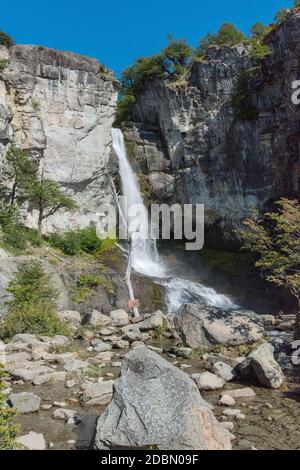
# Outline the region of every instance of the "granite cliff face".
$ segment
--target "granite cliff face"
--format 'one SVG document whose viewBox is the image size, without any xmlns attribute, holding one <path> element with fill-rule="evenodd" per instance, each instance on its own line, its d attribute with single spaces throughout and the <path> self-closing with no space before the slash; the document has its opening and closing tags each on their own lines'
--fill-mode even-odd
<svg viewBox="0 0 300 470">
<path fill-rule="evenodd" d="M 100 73 L 100 65 L 97 60 L 73 54 L 35 46 L 18 45 L 8 49 L 0 46 L 0 59 L 8 59 L 8 64 L 0 74 L 0 173 L 6 152 L 11 143 L 22 148 L 30 150 L 40 163 L 40 169 L 44 176 L 58 182 L 62 189 L 75 200 L 79 211 L 69 214 L 60 212 L 45 221 L 44 230 L 49 231 L 85 226 L 95 218 L 98 204 L 108 197 L 107 186 L 107 175 L 109 171 L 111 147 L 111 129 L 114 118 L 117 98 L 116 82 L 112 75 Z M 35 210 L 25 212 L 26 224 L 35 227 L 37 215 Z"/>
<path fill-rule="evenodd" d="M 300 107 L 292 103 L 292 82 L 300 78 L 300 12 L 290 16 L 288 20 L 269 35 L 268 44 L 272 53 L 261 62 L 261 66 L 256 69 L 247 49 L 240 47 L 211 48 L 203 62 L 194 62 L 186 86 L 173 86 L 162 81 L 150 82 L 140 96 L 133 113 L 134 122 L 125 124 L 125 134 L 129 153 L 137 172 L 143 174 L 143 183 L 154 200 L 187 203 L 204 203 L 206 208 L 207 237 L 211 242 L 231 244 L 235 237 L 234 231 L 253 205 L 263 209 L 282 195 L 299 196 L 300 184 L 300 157 L 299 148 L 300 126 Z M 253 69 L 248 79 L 247 92 L 248 105 L 256 112 L 250 117 L 238 117 L 231 104 L 242 72 Z"/>
</svg>

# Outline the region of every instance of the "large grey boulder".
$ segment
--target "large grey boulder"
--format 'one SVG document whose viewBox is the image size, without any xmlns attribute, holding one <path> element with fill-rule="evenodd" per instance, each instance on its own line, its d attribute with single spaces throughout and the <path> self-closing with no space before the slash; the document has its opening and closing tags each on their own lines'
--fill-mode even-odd
<svg viewBox="0 0 300 470">
<path fill-rule="evenodd" d="M 206 346 L 207 347 L 219 344 L 230 346 L 255 343 L 262 338 L 264 331 L 261 320 L 255 313 L 240 309 L 232 309 L 224 310 L 219 308 L 202 305 L 187 304 L 182 306 L 174 319 L 175 328 L 184 343 L 189 347 L 194 348 Z"/>
<path fill-rule="evenodd" d="M 30 413 L 38 411 L 40 407 L 41 399 L 40 397 L 36 395 L 31 393 L 24 392 L 22 393 L 14 394 L 10 394 L 9 396 L 9 400 L 11 404 L 16 410 L 19 413 L 23 414 Z"/>
<path fill-rule="evenodd" d="M 36 450 L 40 451 L 42 450 L 46 450 L 46 443 L 43 434 L 31 431 L 27 434 L 19 437 L 16 439 L 16 443 L 20 445 L 22 449 L 27 450 Z"/>
<path fill-rule="evenodd" d="M 156 446 L 160 449 L 179 449 L 220 450 L 231 449 L 230 434 L 218 423 L 207 404 L 202 398 L 195 384 L 188 375 L 171 364 L 154 352 L 144 347 L 140 347 L 129 352 L 125 357 L 123 361 L 120 378 L 114 383 L 114 392 L 112 401 L 98 420 L 95 437 L 95 449 L 103 449 L 119 447 L 136 448 L 151 446 Z"/>
<path fill-rule="evenodd" d="M 270 388 L 280 388 L 285 378 L 283 373 L 279 365 L 276 361 L 273 354 L 274 352 L 274 346 L 266 342 L 260 346 L 256 349 L 248 356 L 251 361 L 251 365 L 259 382 L 263 385 Z"/>
</svg>

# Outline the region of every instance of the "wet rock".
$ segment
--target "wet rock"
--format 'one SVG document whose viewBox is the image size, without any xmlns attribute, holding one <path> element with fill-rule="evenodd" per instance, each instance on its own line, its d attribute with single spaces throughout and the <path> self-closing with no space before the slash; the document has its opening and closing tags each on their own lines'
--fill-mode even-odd
<svg viewBox="0 0 300 470">
<path fill-rule="evenodd" d="M 172 347 L 170 351 L 172 355 L 173 353 L 176 357 L 189 358 L 193 351 L 191 348 L 181 347 Z"/>
<path fill-rule="evenodd" d="M 86 361 L 82 361 L 79 359 L 74 359 L 64 364 L 64 369 L 68 372 L 72 372 L 76 371 L 80 369 L 83 369 L 87 367 L 89 363 Z"/>
<path fill-rule="evenodd" d="M 82 322 L 81 316 L 79 312 L 77 311 L 63 310 L 56 313 L 61 321 L 66 323 L 72 326 L 73 327 L 78 328 L 81 326 Z"/>
<path fill-rule="evenodd" d="M 74 418 L 76 415 L 76 411 L 68 409 L 62 408 L 58 408 L 60 409 L 56 409 L 53 414 L 54 419 L 65 420 L 67 423 L 70 418 Z"/>
<path fill-rule="evenodd" d="M 247 387 L 248 388 L 244 388 L 232 390 L 227 390 L 226 392 L 222 392 L 222 397 L 226 395 L 232 397 L 232 398 L 237 400 L 240 399 L 246 399 L 255 398 L 256 396 L 256 394 L 251 388 Z"/>
<path fill-rule="evenodd" d="M 113 324 L 113 325 L 121 327 L 122 326 L 128 325 L 129 321 L 129 317 L 126 311 L 122 310 L 116 310 L 111 312 L 110 313 L 110 319 L 112 320 Z"/>
<path fill-rule="evenodd" d="M 188 376 L 155 353 L 144 347 L 141 347 L 130 351 L 125 357 L 122 364 L 121 377 L 114 384 L 114 394 L 111 403 L 98 420 L 95 438 L 95 445 L 96 449 L 111 448 L 118 446 L 135 448 L 155 445 L 160 449 L 231 449 L 229 433 L 217 422 L 207 404 L 202 398 L 196 386 Z"/>
<path fill-rule="evenodd" d="M 53 382 L 65 381 L 66 379 L 67 373 L 63 371 L 56 371 L 46 374 L 44 374 L 40 375 L 33 380 L 33 384 L 37 386 L 38 385 L 42 385 L 50 382 L 55 383 Z"/>
<path fill-rule="evenodd" d="M 209 372 L 205 372 L 200 374 L 195 374 L 195 375 L 191 377 L 194 379 L 197 386 L 200 391 L 207 391 L 216 390 L 220 389 L 224 387 L 225 381 L 220 377 L 216 376 L 216 375 Z"/>
<path fill-rule="evenodd" d="M 82 395 L 82 399 L 85 405 L 103 405 L 108 404 L 111 400 L 113 392 L 113 388 L 114 380 L 109 380 L 107 381 L 102 381 L 99 383 L 91 383 L 83 384 L 82 387 L 84 390 Z"/>
<path fill-rule="evenodd" d="M 225 392 L 225 393 L 221 398 L 219 401 L 219 405 L 224 406 L 233 406 L 235 405 L 235 401 L 234 398 Z"/>
<path fill-rule="evenodd" d="M 214 307 L 210 307 L 203 305 L 198 305 L 186 304 L 181 307 L 174 319 L 175 327 L 183 342 L 189 347 L 194 348 L 219 344 L 230 346 L 255 343 L 262 338 L 264 331 L 261 320 L 255 313 L 244 310 L 236 310 L 232 309 L 226 310 Z"/>
<path fill-rule="evenodd" d="M 158 327 L 163 327 L 163 326 L 168 324 L 168 322 L 166 316 L 159 310 L 157 310 L 157 311 L 150 315 L 141 322 L 140 322 L 136 324 L 138 327 L 140 331 L 146 331 L 157 328 Z"/>
<path fill-rule="evenodd" d="M 221 377 L 225 382 L 228 382 L 236 378 L 237 375 L 235 371 L 232 367 L 225 363 L 221 362 L 217 362 L 213 365 L 213 369 L 214 373 Z"/>
<path fill-rule="evenodd" d="M 16 438 L 16 441 L 21 447 L 22 448 L 26 450 L 46 450 L 46 443 L 43 434 L 31 431 L 27 434 Z"/>
<path fill-rule="evenodd" d="M 22 393 L 14 394 L 10 394 L 9 396 L 9 400 L 14 409 L 19 413 L 23 414 L 35 412 L 39 410 L 41 401 L 41 398 L 33 393 L 24 392 Z"/>
<path fill-rule="evenodd" d="M 238 420 L 243 420 L 245 419 L 245 415 L 238 409 L 226 409 L 222 414 L 227 417 L 233 417 Z"/>
<path fill-rule="evenodd" d="M 112 323 L 112 319 L 108 316 L 96 310 L 93 310 L 89 318 L 88 323 L 94 326 L 104 326 L 102 327 L 110 326 Z"/>
<path fill-rule="evenodd" d="M 91 342 L 91 344 L 96 352 L 102 352 L 109 351 L 112 349 L 112 345 L 104 342 L 98 339 L 93 339 Z"/>
<path fill-rule="evenodd" d="M 273 346 L 268 343 L 264 343 L 252 352 L 249 356 L 251 360 L 251 364 L 255 374 L 259 382 L 264 386 L 277 389 L 282 385 L 285 378 L 283 373 L 279 365 L 276 361 L 273 354 L 274 350 Z"/>
</svg>

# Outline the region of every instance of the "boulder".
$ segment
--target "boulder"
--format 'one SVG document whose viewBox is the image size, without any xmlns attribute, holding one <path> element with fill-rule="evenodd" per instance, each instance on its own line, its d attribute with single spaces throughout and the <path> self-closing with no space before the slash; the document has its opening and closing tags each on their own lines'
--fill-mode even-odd
<svg viewBox="0 0 300 470">
<path fill-rule="evenodd" d="M 226 393 L 221 397 L 221 399 L 219 401 L 219 405 L 222 406 L 233 406 L 235 405 L 235 401 L 233 397 Z"/>
<path fill-rule="evenodd" d="M 144 347 L 140 347 L 129 352 L 123 360 L 120 378 L 114 384 L 114 392 L 112 401 L 98 420 L 95 437 L 95 449 L 106 449 L 118 447 L 137 448 L 155 446 L 161 449 L 175 449 L 220 450 L 231 449 L 230 434 L 218 423 L 208 405 L 202 398 L 197 387 L 188 375 L 171 364 L 154 352 Z"/>
<path fill-rule="evenodd" d="M 226 382 L 228 382 L 236 378 L 237 375 L 234 369 L 229 365 L 225 363 L 219 361 L 219 362 L 214 363 L 213 368 L 214 373 L 220 377 Z"/>
<path fill-rule="evenodd" d="M 41 399 L 40 397 L 36 395 L 31 393 L 24 392 L 22 393 L 14 394 L 10 394 L 8 398 L 10 402 L 13 407 L 18 413 L 23 414 L 30 413 L 38 411 L 40 407 Z"/>
<path fill-rule="evenodd" d="M 247 387 L 245 388 L 238 389 L 232 390 L 227 390 L 226 392 L 222 392 L 221 394 L 223 398 L 225 396 L 229 396 L 232 398 L 236 400 L 240 399 L 244 399 L 255 398 L 256 396 L 256 394 L 251 388 Z"/>
<path fill-rule="evenodd" d="M 112 322 L 111 318 L 96 310 L 93 310 L 90 316 L 88 323 L 94 326 L 101 326 L 105 327 L 110 325 L 113 323 Z"/>
<path fill-rule="evenodd" d="M 230 309 L 226 310 L 215 307 L 211 307 L 203 305 L 184 304 L 180 309 L 174 320 L 175 327 L 183 342 L 188 346 L 193 348 L 202 347 L 207 347 L 219 344 L 230 346 L 236 346 L 244 344 L 251 344 L 256 342 L 262 338 L 264 331 L 261 320 L 255 313 L 240 309 Z"/>
<path fill-rule="evenodd" d="M 82 400 L 84 401 L 85 405 L 104 405 L 108 404 L 111 400 L 113 392 L 113 388 L 114 380 L 108 380 L 106 381 L 102 381 L 98 383 L 91 383 L 83 384 L 82 388 L 84 389 L 82 396 Z"/>
<path fill-rule="evenodd" d="M 163 327 L 163 326 L 168 324 L 167 318 L 165 316 L 160 310 L 157 310 L 157 311 L 150 315 L 141 322 L 140 322 L 136 324 L 138 327 L 140 331 L 146 331 L 157 328 L 158 327 Z"/>
<path fill-rule="evenodd" d="M 92 345 L 94 350 L 97 352 L 102 352 L 109 351 L 112 349 L 112 345 L 104 342 L 102 340 L 98 339 L 95 339 L 91 341 L 91 345 Z"/>
<path fill-rule="evenodd" d="M 110 312 L 110 318 L 112 321 L 114 326 L 116 326 L 120 327 L 128 325 L 129 321 L 129 317 L 126 311 L 122 310 L 117 310 Z"/>
<path fill-rule="evenodd" d="M 263 385 L 270 388 L 280 388 L 284 380 L 284 375 L 279 365 L 276 361 L 273 354 L 274 352 L 274 348 L 270 343 L 265 342 L 260 346 L 256 349 L 248 356 L 251 361 L 251 365 L 258 381 Z"/>
<path fill-rule="evenodd" d="M 58 409 L 56 409 L 53 414 L 53 418 L 56 419 L 63 420 L 67 422 L 70 418 L 74 418 L 76 415 L 76 411 L 68 409 L 60 408 Z"/>
<path fill-rule="evenodd" d="M 216 390 L 220 389 L 224 387 L 225 381 L 220 377 L 216 375 L 209 372 L 205 372 L 200 374 L 195 374 L 193 377 L 197 386 L 200 391 L 207 391 Z"/>
<path fill-rule="evenodd" d="M 40 375 L 36 377 L 33 381 L 33 384 L 37 386 L 42 385 L 46 383 L 64 381 L 66 380 L 67 373 L 63 371 L 56 371 Z"/>
<path fill-rule="evenodd" d="M 81 316 L 79 312 L 78 311 L 65 310 L 57 312 L 57 314 L 61 321 L 68 324 L 73 327 L 78 328 L 81 326 L 82 322 Z"/>
<path fill-rule="evenodd" d="M 31 431 L 27 434 L 16 438 L 16 442 L 25 450 L 46 450 L 46 443 L 43 434 Z"/>
</svg>

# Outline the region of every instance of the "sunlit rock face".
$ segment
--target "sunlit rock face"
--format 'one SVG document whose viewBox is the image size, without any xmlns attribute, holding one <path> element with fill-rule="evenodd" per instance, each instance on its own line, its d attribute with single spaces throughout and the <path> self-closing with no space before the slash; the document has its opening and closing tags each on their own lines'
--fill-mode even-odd
<svg viewBox="0 0 300 470">
<path fill-rule="evenodd" d="M 0 46 L 0 59 L 8 59 L 8 64 L 0 75 L 0 165 L 2 166 L 7 149 L 12 142 L 19 147 L 30 150 L 35 158 L 39 161 L 40 171 L 44 176 L 58 182 L 62 189 L 75 200 L 78 210 L 71 214 L 61 211 L 45 221 L 44 228 L 46 232 L 86 225 L 95 219 L 98 205 L 109 195 L 107 181 L 110 168 L 111 142 L 111 129 L 114 118 L 117 98 L 116 81 L 111 75 L 101 75 L 99 62 L 95 59 L 36 46 L 18 45 L 8 49 Z M 25 214 L 26 222 L 29 226 L 35 226 L 37 215 L 35 210 L 26 210 Z"/>
<path fill-rule="evenodd" d="M 159 81 L 149 83 L 140 97 L 134 109 L 134 122 L 126 124 L 125 131 L 129 152 L 137 172 L 141 172 L 146 176 L 152 198 L 161 201 L 205 204 L 207 237 L 211 242 L 232 244 L 236 236 L 235 232 L 242 218 L 248 215 L 252 205 L 262 209 L 281 196 L 299 196 L 300 178 L 299 138 L 300 134 L 300 107 L 292 103 L 292 82 L 300 79 L 300 13 L 292 14 L 285 24 L 275 29 L 268 37 L 268 44 L 272 52 L 262 63 L 249 80 L 249 103 L 255 112 L 252 117 L 238 118 L 232 107 L 232 97 L 242 72 L 255 66 L 247 49 L 240 47 L 211 48 L 204 61 L 194 63 L 185 86 L 178 87 Z"/>
</svg>

